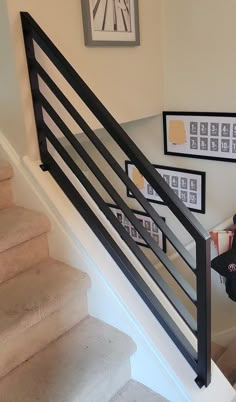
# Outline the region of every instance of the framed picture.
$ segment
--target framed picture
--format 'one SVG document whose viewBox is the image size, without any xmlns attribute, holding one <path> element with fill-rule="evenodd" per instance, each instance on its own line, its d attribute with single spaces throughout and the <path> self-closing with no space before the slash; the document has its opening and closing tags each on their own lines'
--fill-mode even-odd
<svg viewBox="0 0 236 402">
<path fill-rule="evenodd" d="M 205 214 L 205 189 L 206 185 L 205 172 L 191 170 L 160 165 L 153 165 L 158 172 L 183 202 L 191 211 Z M 147 181 L 140 173 L 133 163 L 126 161 L 125 164 L 125 169 L 127 174 L 139 189 L 148 201 L 160 204 L 164 204 L 162 199 Z M 127 196 L 133 198 L 132 192 L 127 189 Z"/>
<path fill-rule="evenodd" d="M 162 250 L 166 253 L 166 238 L 161 231 L 149 216 L 144 212 L 133 210 L 132 211 L 142 224 L 147 230 L 151 236 L 157 243 Z M 137 231 L 129 221 L 124 214 L 116 205 L 108 204 L 108 205 L 119 221 L 124 227 L 130 235 L 135 242 L 139 245 L 145 247 L 149 247 L 146 242 L 142 238 Z M 165 218 L 161 218 L 164 220 L 165 222 Z"/>
<path fill-rule="evenodd" d="M 228 113 L 208 113 L 186 112 L 163 112 L 164 144 L 164 150 L 165 154 L 190 157 L 195 158 L 210 159 L 231 162 L 236 162 L 236 114 Z"/>
<path fill-rule="evenodd" d="M 138 4 L 138 0 L 81 0 L 81 1 L 85 46 L 136 46 L 140 45 L 139 19 Z"/>
</svg>

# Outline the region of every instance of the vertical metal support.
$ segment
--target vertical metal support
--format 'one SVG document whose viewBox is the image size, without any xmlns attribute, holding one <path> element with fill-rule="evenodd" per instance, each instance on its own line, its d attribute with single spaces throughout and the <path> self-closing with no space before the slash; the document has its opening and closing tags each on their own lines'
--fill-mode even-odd
<svg viewBox="0 0 236 402">
<path fill-rule="evenodd" d="M 198 333 L 198 375 L 196 382 L 200 387 L 209 385 L 211 381 L 211 279 L 210 256 L 210 238 L 206 240 L 200 238 L 196 243 L 197 282 L 197 311 Z"/>
<path fill-rule="evenodd" d="M 24 18 L 24 13 L 21 13 L 21 18 L 23 33 L 26 54 L 27 64 L 29 76 L 32 98 L 35 120 L 39 146 L 40 155 L 43 165 L 48 166 L 48 152 L 46 138 L 44 134 L 44 126 L 43 111 L 42 106 L 38 100 L 36 100 L 34 94 L 39 92 L 39 82 L 38 75 L 34 67 L 35 56 L 35 52 L 33 40 L 32 29 L 29 23 L 25 17 Z"/>
</svg>

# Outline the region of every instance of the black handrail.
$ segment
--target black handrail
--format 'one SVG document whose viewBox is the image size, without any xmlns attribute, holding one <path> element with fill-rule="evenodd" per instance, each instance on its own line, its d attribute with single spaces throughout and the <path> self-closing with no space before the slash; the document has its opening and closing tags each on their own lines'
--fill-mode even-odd
<svg viewBox="0 0 236 402">
<path fill-rule="evenodd" d="M 210 367 L 211 356 L 210 349 L 211 340 L 210 317 L 210 240 L 209 235 L 138 148 L 85 83 L 52 42 L 28 13 L 22 11 L 21 16 L 29 74 L 41 158 L 44 169 L 49 171 L 77 209 L 87 222 L 159 321 L 198 375 L 196 382 L 201 386 L 209 386 L 211 376 Z M 115 141 L 135 165 L 194 239 L 196 243 L 196 261 L 186 249 L 141 193 L 79 113 L 72 105 L 36 58 L 34 48 L 34 40 L 44 52 L 62 75 L 92 112 Z M 53 107 L 40 91 L 39 82 L 39 75 L 50 89 L 118 176 L 126 185 L 140 204 L 157 225 L 190 268 L 196 275 L 197 290 L 195 291 L 177 270 L 173 264 L 144 228 L 99 168 L 72 133 Z M 175 295 L 153 265 L 123 227 L 105 202 L 44 121 L 43 110 L 45 110 L 80 156 L 152 250 L 188 297 L 190 301 L 197 309 L 197 323 L 180 300 Z M 148 273 L 165 295 L 175 309 L 197 338 L 197 353 L 194 349 L 131 263 L 95 215 L 63 172 L 48 150 L 47 141 L 51 143 L 63 160 L 87 191 Z"/>
<path fill-rule="evenodd" d="M 161 218 L 156 211 L 134 184 L 100 140 L 78 112 L 43 68 L 35 59 L 34 66 L 37 72 L 74 120 L 101 154 L 123 182 L 132 193 L 140 204 L 157 225 L 163 232 L 167 238 L 190 268 L 194 271 L 196 267 L 194 258 L 182 244 Z"/>
</svg>

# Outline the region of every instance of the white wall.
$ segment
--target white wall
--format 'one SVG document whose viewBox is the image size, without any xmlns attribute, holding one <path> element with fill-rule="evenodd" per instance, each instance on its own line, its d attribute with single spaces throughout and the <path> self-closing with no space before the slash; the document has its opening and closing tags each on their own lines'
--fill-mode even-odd
<svg viewBox="0 0 236 402">
<path fill-rule="evenodd" d="M 202 1 L 186 0 L 179 0 L 175 2 L 168 0 L 163 0 L 163 50 L 164 94 L 164 110 L 187 111 L 222 112 L 235 112 L 236 91 L 235 68 L 236 61 L 235 44 L 235 24 L 236 2 L 232 0 L 206 0 Z M 166 161 L 170 160 L 172 165 L 206 171 L 206 216 L 197 216 L 207 229 L 211 228 L 236 213 L 236 189 L 234 185 L 236 164 L 230 163 L 178 157 L 165 157 Z M 217 274 L 212 273 L 213 285 L 213 331 L 217 332 L 236 327 L 235 304 L 227 296 Z"/>
<path fill-rule="evenodd" d="M 21 93 L 21 100 L 25 116 L 26 134 L 31 142 L 30 153 L 34 158 L 37 154 L 36 136 L 33 119 L 25 57 L 19 11 L 28 11 L 39 24 L 91 88 L 120 122 L 129 121 L 159 113 L 162 108 L 162 78 L 161 49 L 162 43 L 161 32 L 161 0 L 139 0 L 140 16 L 141 46 L 131 47 L 88 48 L 84 46 L 81 6 L 81 2 L 77 0 L 72 0 L 68 3 L 63 0 L 36 0 L 6 0 L 17 69 Z M 88 111 L 72 90 L 70 90 L 62 78 L 44 57 L 43 65 L 59 79 L 59 85 L 68 95 L 73 103 L 82 113 L 94 129 L 101 126 Z M 41 59 L 38 51 L 37 56 Z"/>
<path fill-rule="evenodd" d="M 27 151 L 27 143 L 25 135 L 25 131 L 20 91 L 17 74 L 9 26 L 7 9 L 5 0 L 0 0 L 0 130 L 4 131 L 14 147 L 15 147 L 21 155 Z"/>
<path fill-rule="evenodd" d="M 197 1 L 191 0 L 180 0 L 176 2 L 165 0 L 163 4 L 163 39 L 164 105 L 165 110 L 171 110 L 215 112 L 235 112 L 236 89 L 235 70 L 236 57 L 235 48 L 235 23 L 234 18 L 236 11 L 236 1 L 212 0 Z M 200 217 L 200 220 L 208 229 L 236 212 L 236 190 L 234 185 L 235 165 L 231 163 L 178 157 L 168 157 L 173 165 L 207 171 L 207 191 L 206 206 L 207 210 L 206 217 Z"/>
</svg>

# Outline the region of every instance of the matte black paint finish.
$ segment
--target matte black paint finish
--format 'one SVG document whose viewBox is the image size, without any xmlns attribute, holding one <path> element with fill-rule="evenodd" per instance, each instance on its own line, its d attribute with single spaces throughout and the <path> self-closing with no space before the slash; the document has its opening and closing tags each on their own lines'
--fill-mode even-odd
<svg viewBox="0 0 236 402">
<path fill-rule="evenodd" d="M 209 386 L 211 379 L 211 372 L 210 368 L 211 358 L 210 303 L 210 239 L 209 235 L 163 179 L 122 128 L 93 93 L 52 42 L 28 13 L 22 12 L 21 16 L 32 95 L 42 163 L 42 168 L 49 171 L 75 207 L 91 228 L 146 304 L 174 342 L 198 376 L 197 381 L 199 386 Z M 108 186 L 107 179 L 68 128 L 60 117 L 40 92 L 38 81 L 39 74 L 87 136 L 134 195 L 149 215 L 196 275 L 197 285 L 197 292 L 193 292 L 180 275 L 166 255 L 150 238 L 135 217 L 132 212 L 110 183 L 108 187 L 111 196 L 132 222 L 142 236 L 188 296 L 197 308 L 197 323 L 192 317 L 139 247 L 120 223 L 107 205 L 43 120 L 42 109 L 45 108 L 71 144 L 103 185 Z M 111 136 L 135 165 L 195 240 L 196 244 L 196 262 L 165 223 L 139 191 L 103 144 L 36 60 L 32 49 L 34 39 L 78 95 L 84 102 Z M 49 152 L 46 143 L 46 138 L 52 144 L 67 165 L 87 190 L 107 218 L 130 248 L 133 253 L 160 288 L 197 338 L 198 348 L 197 353 L 146 283 L 126 256 L 73 185 Z"/>
</svg>

